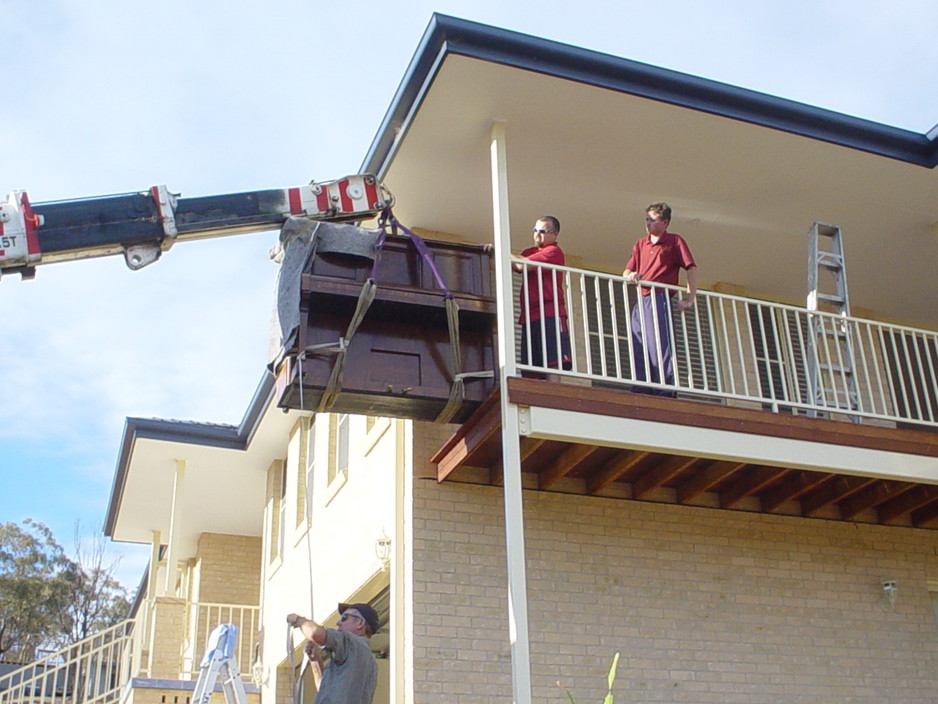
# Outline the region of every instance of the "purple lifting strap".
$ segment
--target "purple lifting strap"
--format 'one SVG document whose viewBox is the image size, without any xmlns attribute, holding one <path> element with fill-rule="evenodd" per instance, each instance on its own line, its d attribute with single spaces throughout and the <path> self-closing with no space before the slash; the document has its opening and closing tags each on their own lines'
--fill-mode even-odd
<svg viewBox="0 0 938 704">
<path fill-rule="evenodd" d="M 381 219 L 382 227 L 382 232 L 375 249 L 379 250 L 385 239 L 385 228 L 388 222 L 395 228 L 400 228 L 411 240 L 421 257 L 430 269 L 438 287 L 443 293 L 445 298 L 449 299 L 453 297 L 437 268 L 433 257 L 422 239 L 398 221 L 389 208 L 383 211 Z M 374 279 L 378 263 L 379 253 L 372 268 L 372 277 Z"/>
</svg>

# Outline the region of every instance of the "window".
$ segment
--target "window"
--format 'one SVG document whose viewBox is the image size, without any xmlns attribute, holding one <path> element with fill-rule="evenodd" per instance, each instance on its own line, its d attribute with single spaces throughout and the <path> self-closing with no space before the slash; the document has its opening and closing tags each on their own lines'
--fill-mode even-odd
<svg viewBox="0 0 938 704">
<path fill-rule="evenodd" d="M 616 378 L 631 379 L 630 342 L 628 338 L 629 320 L 635 296 L 635 287 L 630 288 L 611 279 L 590 276 L 583 279 L 586 292 L 585 316 L 587 323 L 587 343 L 589 355 L 589 370 L 591 374 Z"/>
<path fill-rule="evenodd" d="M 896 415 L 913 420 L 938 421 L 938 400 L 934 391 L 938 386 L 938 339 L 918 333 L 881 329 L 880 338 L 893 396 Z"/>
<path fill-rule="evenodd" d="M 368 455 L 378 443 L 390 426 L 390 419 L 385 417 L 378 417 L 368 416 L 365 423 L 366 429 L 365 441 L 363 454 Z"/>
<path fill-rule="evenodd" d="M 814 400 L 809 398 L 805 359 L 805 349 L 808 336 L 807 313 L 750 303 L 748 309 L 752 341 L 762 397 L 776 401 L 792 401 L 811 404 Z"/>
<path fill-rule="evenodd" d="M 288 463 L 283 461 L 281 469 L 280 476 L 277 506 L 278 517 L 276 555 L 282 557 L 284 553 L 286 526 L 286 498 L 287 476 L 287 469 Z"/>
<path fill-rule="evenodd" d="M 350 439 L 349 432 L 350 416 L 346 414 L 335 414 L 330 416 L 329 439 L 329 457 L 327 473 L 327 479 L 328 493 L 326 497 L 326 504 L 330 501 L 347 480 L 349 461 L 349 447 Z"/>
<path fill-rule="evenodd" d="M 316 457 L 316 419 L 314 415 L 309 419 L 306 431 L 306 439 L 305 456 L 306 460 L 305 471 L 298 473 L 302 485 L 298 485 L 298 491 L 304 500 L 298 504 L 297 526 L 301 524 L 305 518 L 308 524 L 312 519 L 312 514 Z"/>
<path fill-rule="evenodd" d="M 716 362 L 716 349 L 711 321 L 709 302 L 708 297 L 698 297 L 694 307 L 682 313 L 672 310 L 674 333 L 674 345 L 672 353 L 675 364 L 675 373 L 676 383 L 684 388 L 709 391 L 717 391 L 722 390 Z"/>
<path fill-rule="evenodd" d="M 586 303 L 585 310 L 590 374 L 630 380 L 632 376 L 630 329 L 632 309 L 637 301 L 637 287 L 624 285 L 619 279 L 589 276 L 584 278 Z M 710 313 L 706 298 L 701 297 L 693 308 L 684 313 L 675 313 L 672 306 L 672 354 L 676 383 L 682 388 L 712 391 L 720 389 Z"/>
</svg>

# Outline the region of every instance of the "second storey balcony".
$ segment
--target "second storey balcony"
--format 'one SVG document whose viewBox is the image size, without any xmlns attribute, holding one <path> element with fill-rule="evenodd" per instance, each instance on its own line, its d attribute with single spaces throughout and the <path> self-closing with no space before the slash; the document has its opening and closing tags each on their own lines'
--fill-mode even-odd
<svg viewBox="0 0 938 704">
<path fill-rule="evenodd" d="M 711 291 L 699 291 L 692 306 L 681 312 L 680 303 L 688 298 L 682 287 L 648 283 L 628 285 L 623 277 L 574 268 L 522 261 L 516 283 L 523 305 L 515 304 L 520 325 L 514 342 L 522 375 L 554 375 L 566 382 L 771 411 L 777 413 L 899 428 L 938 429 L 938 332 Z M 553 312 L 556 297 L 567 312 L 561 325 L 545 326 L 546 335 L 537 334 L 540 311 Z M 560 348 L 562 335 L 568 335 L 571 357 L 568 370 L 548 365 L 552 350 Z M 516 350 L 522 348 L 534 350 L 527 362 Z M 657 298 L 663 305 L 649 305 Z M 545 360 L 539 366 L 529 360 Z M 659 376 L 654 370 L 669 370 Z"/>
<path fill-rule="evenodd" d="M 681 287 L 627 283 L 623 277 L 578 268 L 519 262 L 514 288 L 516 331 L 508 346 L 518 369 L 501 391 L 519 408 L 522 482 L 531 489 L 851 521 L 938 529 L 938 336 L 936 332 L 713 291 L 698 291 L 693 307 L 680 312 L 678 303 L 688 295 Z M 497 484 L 502 483 L 502 414 L 495 395 L 437 451 L 438 479 Z M 542 326 L 549 334 L 537 336 L 536 311 L 553 309 L 546 299 L 563 297 L 566 325 Z M 523 360 L 520 349 L 538 350 L 527 359 L 550 360 L 552 349 L 561 349 L 564 327 L 569 338 L 570 362 L 566 368 Z M 670 348 L 672 376 L 657 378 L 640 370 L 668 366 L 663 350 Z M 647 306 L 647 297 L 663 296 L 664 307 Z M 666 338 L 667 344 L 639 344 Z"/>
</svg>

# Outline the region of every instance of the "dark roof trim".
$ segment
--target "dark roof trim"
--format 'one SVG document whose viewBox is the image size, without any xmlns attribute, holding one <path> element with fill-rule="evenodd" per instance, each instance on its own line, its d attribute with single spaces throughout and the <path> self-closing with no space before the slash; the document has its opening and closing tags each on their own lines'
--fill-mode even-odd
<svg viewBox="0 0 938 704">
<path fill-rule="evenodd" d="M 933 132 L 925 135 L 706 79 L 544 39 L 434 13 L 363 163 L 361 171 L 384 174 L 445 57 L 451 53 L 523 69 L 743 121 L 931 168 L 938 164 L 938 136 Z"/>
<path fill-rule="evenodd" d="M 216 425 L 187 421 L 135 418 L 126 418 L 109 504 L 105 519 L 103 531 L 106 536 L 112 537 L 122 499 L 123 491 L 135 441 L 139 439 L 147 439 L 236 450 L 246 450 L 254 436 L 264 412 L 272 400 L 275 382 L 274 376 L 266 370 L 239 426 L 227 425 Z"/>
</svg>

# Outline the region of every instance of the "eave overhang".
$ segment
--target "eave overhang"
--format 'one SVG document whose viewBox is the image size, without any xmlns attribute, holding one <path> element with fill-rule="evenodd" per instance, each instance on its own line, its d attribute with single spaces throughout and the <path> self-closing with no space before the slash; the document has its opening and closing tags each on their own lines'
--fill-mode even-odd
<svg viewBox="0 0 938 704">
<path fill-rule="evenodd" d="M 539 73 L 705 112 L 828 142 L 930 168 L 938 165 L 938 131 L 925 135 L 711 80 L 537 37 L 434 13 L 363 163 L 361 171 L 383 175 L 399 142 L 404 137 L 421 102 L 447 55 L 459 55 Z"/>
</svg>

